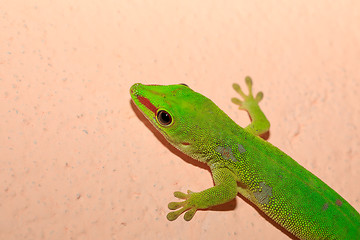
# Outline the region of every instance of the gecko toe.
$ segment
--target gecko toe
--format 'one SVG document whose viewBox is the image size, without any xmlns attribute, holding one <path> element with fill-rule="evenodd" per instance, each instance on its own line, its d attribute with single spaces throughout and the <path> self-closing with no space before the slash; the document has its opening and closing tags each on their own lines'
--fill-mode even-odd
<svg viewBox="0 0 360 240">
<path fill-rule="evenodd" d="M 193 217 L 195 214 L 197 210 L 196 208 L 192 208 L 184 214 L 184 218 L 186 221 L 190 221 Z"/>
</svg>

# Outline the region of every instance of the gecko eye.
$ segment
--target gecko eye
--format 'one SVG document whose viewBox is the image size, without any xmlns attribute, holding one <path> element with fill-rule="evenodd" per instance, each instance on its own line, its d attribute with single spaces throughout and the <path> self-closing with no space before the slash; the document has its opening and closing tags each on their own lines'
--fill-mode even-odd
<svg viewBox="0 0 360 240">
<path fill-rule="evenodd" d="M 159 110 L 157 113 L 157 119 L 160 124 L 164 126 L 167 126 L 171 124 L 172 122 L 172 118 L 171 116 L 167 111 L 163 110 Z"/>
<path fill-rule="evenodd" d="M 187 87 L 190 87 L 188 85 L 184 83 L 181 83 L 179 84 Z"/>
</svg>

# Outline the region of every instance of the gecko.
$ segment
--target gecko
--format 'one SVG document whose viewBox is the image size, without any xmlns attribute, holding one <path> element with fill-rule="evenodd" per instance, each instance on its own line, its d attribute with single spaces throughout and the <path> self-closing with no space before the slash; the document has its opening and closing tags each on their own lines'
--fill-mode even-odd
<svg viewBox="0 0 360 240">
<path fill-rule="evenodd" d="M 233 84 L 233 88 L 243 99 L 234 98 L 230 100 L 241 109 L 247 111 L 252 122 L 244 128 L 237 124 L 212 101 L 201 94 L 194 91 L 186 84 L 164 85 L 145 85 L 137 83 L 130 87 L 130 94 L 133 102 L 140 111 L 148 120 L 164 137 L 173 146 L 192 158 L 209 165 L 214 182 L 214 186 L 199 192 L 187 191 L 187 193 L 176 191 L 173 195 L 181 202 L 169 202 L 168 207 L 172 211 L 167 214 L 167 219 L 171 221 L 177 219 L 183 212 L 185 221 L 190 221 L 198 209 L 205 209 L 231 201 L 239 194 L 249 200 L 260 210 L 273 220 L 295 236 L 301 239 L 360 239 L 360 214 L 343 198 L 333 189 L 278 148 L 262 138 L 261 135 L 269 131 L 270 123 L 259 106 L 259 102 L 263 99 L 263 92 L 253 94 L 251 78 L 246 76 L 245 80 L 248 90 L 246 95 L 238 84 Z"/>
</svg>

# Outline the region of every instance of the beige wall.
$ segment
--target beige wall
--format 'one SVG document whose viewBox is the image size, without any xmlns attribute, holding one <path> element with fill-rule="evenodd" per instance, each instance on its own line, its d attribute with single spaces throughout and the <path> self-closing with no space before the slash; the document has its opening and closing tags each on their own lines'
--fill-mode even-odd
<svg viewBox="0 0 360 240">
<path fill-rule="evenodd" d="M 130 103 L 129 88 L 135 82 L 165 84 L 182 82 L 209 97 L 243 127 L 248 123 L 247 115 L 237 110 L 230 100 L 235 94 L 231 87 L 232 82 L 242 83 L 246 74 L 253 77 L 256 91 L 263 90 L 265 97 L 261 105 L 272 123 L 270 142 L 286 152 L 334 188 L 359 211 L 360 207 L 360 103 L 360 3 L 356 1 L 123 1 L 1 1 L 0 18 L 0 239 L 289 239 L 287 235 L 277 229 L 240 198 L 227 205 L 225 211 L 199 211 L 189 224 L 181 218 L 174 222 L 166 221 L 167 203 L 176 199 L 171 194 L 177 190 L 199 191 L 212 185 L 210 173 L 190 160 L 181 158 L 160 141 L 136 113 Z"/>
</svg>

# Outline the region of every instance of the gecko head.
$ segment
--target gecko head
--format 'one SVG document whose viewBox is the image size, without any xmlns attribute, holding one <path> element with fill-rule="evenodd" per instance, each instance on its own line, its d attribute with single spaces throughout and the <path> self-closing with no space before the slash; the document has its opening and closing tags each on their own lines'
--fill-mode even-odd
<svg viewBox="0 0 360 240">
<path fill-rule="evenodd" d="M 208 143 L 212 138 L 211 134 L 216 132 L 217 121 L 224 115 L 227 117 L 211 100 L 200 94 L 194 91 L 185 84 L 169 85 L 145 85 L 138 83 L 130 87 L 130 93 L 133 101 L 137 107 L 143 114 L 159 131 L 170 143 L 180 150 L 196 159 L 200 159 L 204 152 L 203 147 L 210 145 Z"/>
</svg>

